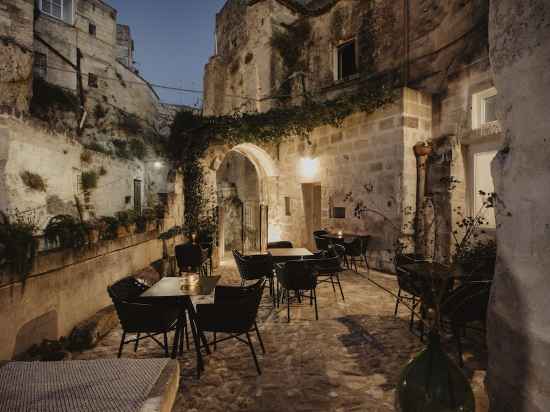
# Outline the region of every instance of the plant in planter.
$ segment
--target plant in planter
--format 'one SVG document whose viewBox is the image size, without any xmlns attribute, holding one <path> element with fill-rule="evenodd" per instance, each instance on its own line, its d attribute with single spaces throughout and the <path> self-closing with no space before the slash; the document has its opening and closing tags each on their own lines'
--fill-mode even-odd
<svg viewBox="0 0 550 412">
<path fill-rule="evenodd" d="M 115 215 L 119 222 L 118 237 L 123 237 L 129 234 L 134 234 L 135 230 L 136 213 L 132 210 L 124 210 L 116 213 Z"/>
<path fill-rule="evenodd" d="M 37 249 L 37 243 L 34 235 L 37 229 L 36 217 L 32 214 L 23 214 L 16 211 L 12 219 L 0 212 L 1 217 L 0 222 L 0 243 L 3 254 L 3 260 L 9 271 L 18 277 L 20 281 L 25 282 L 27 276 L 31 270 Z"/>
<path fill-rule="evenodd" d="M 96 188 L 97 186 L 99 177 L 96 171 L 84 171 L 81 176 L 81 180 L 82 190 L 86 192 Z"/>
<path fill-rule="evenodd" d="M 131 209 L 127 211 L 128 219 L 127 225 L 127 229 L 130 234 L 134 234 L 136 232 L 137 228 L 137 222 L 140 215 L 133 209 Z"/>
<path fill-rule="evenodd" d="M 75 249 L 84 247 L 87 243 L 88 239 L 86 228 L 79 220 L 69 215 L 58 215 L 53 217 L 52 217 L 44 230 L 44 236 L 48 247 L 58 247 L 62 249 L 70 248 Z"/>
<path fill-rule="evenodd" d="M 101 235 L 105 230 L 105 222 L 98 219 L 93 219 L 87 221 L 83 223 L 83 225 L 87 233 L 88 243 L 91 245 L 98 243 Z"/>
<path fill-rule="evenodd" d="M 118 238 L 118 231 L 120 226 L 120 222 L 117 218 L 110 216 L 104 216 L 99 219 L 100 223 L 104 229 L 101 233 L 101 239 L 106 240 L 112 240 Z"/>
</svg>

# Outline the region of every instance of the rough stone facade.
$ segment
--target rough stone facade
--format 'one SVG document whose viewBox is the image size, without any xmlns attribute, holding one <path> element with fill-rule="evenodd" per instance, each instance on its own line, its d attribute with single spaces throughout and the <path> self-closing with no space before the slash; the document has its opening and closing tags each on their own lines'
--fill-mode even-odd
<svg viewBox="0 0 550 412">
<path fill-rule="evenodd" d="M 131 31 L 129 26 L 125 25 L 117 24 L 117 37 L 116 42 L 117 46 L 116 51 L 117 57 L 117 61 L 129 68 L 134 70 L 134 42 L 131 35 Z"/>
<path fill-rule="evenodd" d="M 271 0 L 249 2 L 228 1 L 217 17 L 217 51 L 205 69 L 205 115 L 229 114 L 238 111 L 266 111 L 277 106 L 302 104 L 305 92 L 315 100 L 333 99 L 345 93 L 361 93 L 362 82 L 382 72 L 396 72 L 402 80 L 403 87 L 397 102 L 372 114 L 360 113 L 351 116 L 338 128 L 326 126 L 315 129 L 307 141 L 297 138 L 274 147 L 262 147 L 277 170 L 276 174 L 266 174 L 260 161 L 255 163 L 260 180 L 261 202 L 269 206 L 270 237 L 292 240 L 296 244 L 314 247 L 310 230 L 322 227 L 346 231 L 367 232 L 373 235 L 371 259 L 374 267 L 391 269 L 391 250 L 398 238 L 412 245 L 416 207 L 417 168 L 413 147 L 416 143 L 431 141 L 434 150 L 427 160 L 425 193 L 421 193 L 421 208 L 430 199 L 437 215 L 436 232 L 439 247 L 432 252 L 438 260 L 448 260 L 452 252 L 451 228 L 456 228 L 458 205 L 465 214 L 471 213 L 470 198 L 472 191 L 468 169 L 471 150 L 497 150 L 501 141 L 500 127 L 496 123 L 481 126 L 474 123 L 476 94 L 492 87 L 487 48 L 488 1 L 442 2 L 415 0 L 407 2 L 364 2 L 353 0 L 300 2 Z M 356 75 L 340 80 L 337 73 L 338 46 L 350 40 L 355 41 Z M 282 33 L 299 45 L 297 55 L 289 56 L 277 46 L 277 38 Z M 320 187 L 320 219 L 314 218 L 318 210 L 310 210 L 308 196 L 312 184 Z M 205 166 L 219 165 L 229 146 L 210 154 Z M 370 212 L 357 216 L 354 212 L 358 205 L 366 206 L 385 216 Z M 335 208 L 345 208 L 345 218 L 334 217 Z M 303 176 L 303 167 L 313 169 L 314 176 Z M 453 189 L 449 190 L 449 180 L 456 180 Z"/>
<path fill-rule="evenodd" d="M 32 83 L 33 40 L 32 36 L 34 1 L 30 0 L 5 0 L 0 5 L 0 54 L 3 58 L 0 62 L 0 111 L 18 114 L 27 111 L 31 95 Z"/>
<path fill-rule="evenodd" d="M 500 114 L 506 142 L 493 163 L 493 172 L 499 197 L 497 216 L 498 259 L 488 318 L 488 345 L 489 349 L 488 386 L 493 411 L 519 411 L 540 412 L 548 410 L 550 402 L 550 380 L 547 369 L 550 352 L 549 310 L 548 299 L 549 289 L 548 278 L 550 234 L 550 192 L 548 188 L 550 173 L 549 153 L 550 123 L 548 112 L 550 105 L 550 78 L 547 73 L 550 62 L 550 4 L 543 0 L 505 0 L 491 3 L 490 34 L 491 65 L 499 95 Z"/>
</svg>

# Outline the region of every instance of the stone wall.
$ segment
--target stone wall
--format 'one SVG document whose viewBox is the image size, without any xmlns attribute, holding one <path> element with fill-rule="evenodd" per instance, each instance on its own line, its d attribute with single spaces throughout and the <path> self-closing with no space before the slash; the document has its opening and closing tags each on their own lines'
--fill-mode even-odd
<svg viewBox="0 0 550 412">
<path fill-rule="evenodd" d="M 5 283 L 6 278 L 1 277 L 0 288 L 0 322 L 3 326 L 3 331 L 0 337 L 0 360 L 8 360 L 45 339 L 58 339 L 62 336 L 68 336 L 76 324 L 90 317 L 103 308 L 111 304 L 106 287 L 124 277 L 138 272 L 163 256 L 163 242 L 157 239 L 158 232 L 154 231 L 100 243 L 92 247 L 77 251 L 63 251 L 38 255 L 32 272 L 24 283 Z M 168 242 L 168 248 L 173 249 L 174 244 L 182 241 L 180 237 Z"/>
<path fill-rule="evenodd" d="M 34 0 L 5 0 L 0 5 L 0 54 L 2 58 L 0 62 L 0 112 L 6 112 L 18 114 L 27 112 L 31 95 L 32 83 L 33 40 L 32 35 Z"/>
<path fill-rule="evenodd" d="M 134 179 L 142 180 L 142 205 L 153 207 L 158 201 L 158 193 L 170 192 L 166 182 L 169 169 L 165 163 L 158 169 L 153 162 L 123 160 L 97 152 L 87 150 L 75 139 L 65 135 L 51 134 L 28 123 L 11 118 L 5 117 L 0 119 L 0 210 L 13 210 L 17 208 L 21 211 L 34 210 L 41 229 L 45 226 L 50 217 L 59 214 L 75 214 L 75 195 L 89 212 L 98 216 L 112 215 L 117 211 L 134 208 Z M 82 190 L 79 180 L 83 171 L 94 171 L 98 176 L 97 188 L 91 190 L 91 195 L 88 202 Z M 46 186 L 46 191 L 34 190 L 25 185 L 21 176 L 26 171 L 37 174 L 42 178 Z"/>
<path fill-rule="evenodd" d="M 503 0 L 491 3 L 490 36 L 491 65 L 498 94 L 499 111 L 504 133 L 504 144 L 492 165 L 498 193 L 497 224 L 498 257 L 487 322 L 489 355 L 487 379 L 492 411 L 544 412 L 550 403 L 550 379 L 547 368 L 550 357 L 550 331 L 548 321 L 550 317 L 548 271 L 550 264 L 550 192 L 547 187 L 550 176 L 549 154 L 550 120 L 548 109 L 550 105 L 550 78 L 548 70 L 550 62 L 550 3 L 544 0 Z"/>
</svg>

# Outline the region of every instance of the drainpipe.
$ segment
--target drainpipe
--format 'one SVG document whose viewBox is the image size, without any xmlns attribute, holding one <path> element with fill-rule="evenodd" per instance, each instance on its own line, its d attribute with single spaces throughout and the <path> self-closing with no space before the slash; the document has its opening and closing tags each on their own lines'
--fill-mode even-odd
<svg viewBox="0 0 550 412">
<path fill-rule="evenodd" d="M 424 142 L 418 142 L 413 148 L 416 159 L 417 171 L 416 209 L 415 218 L 415 231 L 414 235 L 415 239 L 415 254 L 425 255 L 426 251 L 426 245 L 424 241 L 424 216 L 423 212 L 424 200 L 426 192 L 427 160 L 429 155 L 432 151 L 432 147 Z"/>
</svg>

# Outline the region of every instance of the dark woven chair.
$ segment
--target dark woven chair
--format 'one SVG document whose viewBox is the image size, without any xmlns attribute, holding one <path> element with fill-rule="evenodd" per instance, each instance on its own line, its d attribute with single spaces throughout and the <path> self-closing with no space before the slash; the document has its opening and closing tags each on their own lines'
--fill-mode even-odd
<svg viewBox="0 0 550 412">
<path fill-rule="evenodd" d="M 318 251 L 328 251 L 328 249 L 331 243 L 328 239 L 322 237 L 316 236 L 314 236 L 315 244 Z"/>
<path fill-rule="evenodd" d="M 355 272 L 358 272 L 357 263 L 364 263 L 368 271 L 370 270 L 367 257 L 367 249 L 368 237 L 356 237 L 353 241 L 344 243 L 344 245 L 348 259 L 349 265 L 348 267 L 353 270 L 353 267 L 355 267 Z"/>
<path fill-rule="evenodd" d="M 213 241 L 210 241 L 206 242 L 201 242 L 200 245 L 203 250 L 206 251 L 205 253 L 207 261 L 207 270 L 209 275 L 212 276 L 213 272 L 213 253 L 214 245 Z"/>
<path fill-rule="evenodd" d="M 309 298 L 310 304 L 315 306 L 315 317 L 318 321 L 318 310 L 316 292 L 317 281 L 316 270 L 316 262 L 313 260 L 306 259 L 302 260 L 294 260 L 275 265 L 277 278 L 279 284 L 282 288 L 282 298 L 287 300 L 287 318 L 290 323 L 290 303 L 291 299 L 295 299 L 301 303 L 302 298 Z M 310 292 L 309 296 L 304 295 L 305 290 Z M 294 291 L 295 295 L 291 296 L 289 291 Z"/>
<path fill-rule="evenodd" d="M 180 275 L 184 272 L 192 272 L 207 276 L 208 272 L 207 264 L 208 260 L 208 251 L 204 249 L 198 244 L 190 243 L 191 242 L 175 246 L 175 253 Z"/>
<path fill-rule="evenodd" d="M 394 312 L 394 317 L 397 317 L 399 305 L 404 302 L 410 302 L 410 312 L 411 310 L 409 329 L 412 330 L 416 308 L 421 303 L 421 299 L 425 285 L 423 280 L 413 274 L 408 272 L 403 266 L 409 264 L 417 262 L 425 261 L 425 258 L 419 255 L 413 254 L 396 254 L 395 259 L 395 266 L 398 284 L 399 288 Z"/>
<path fill-rule="evenodd" d="M 224 287 L 220 286 L 215 289 L 214 304 L 197 304 L 197 315 L 199 327 L 203 332 L 212 332 L 214 336 L 213 340 L 208 344 L 214 346 L 214 350 L 217 344 L 229 339 L 236 339 L 248 345 L 252 354 L 258 374 L 262 374 L 250 336 L 250 332 L 256 332 L 263 354 L 266 352 L 257 326 L 256 319 L 259 306 L 263 292 L 265 281 L 261 280 L 254 285 L 247 287 Z M 217 337 L 218 332 L 230 335 L 219 339 Z M 241 337 L 245 334 L 246 340 Z"/>
<path fill-rule="evenodd" d="M 248 255 L 243 255 L 237 250 L 233 250 L 233 254 L 241 279 L 241 286 L 246 286 L 247 281 L 264 279 L 265 278 L 269 281 L 270 291 L 270 295 L 273 296 L 274 292 L 274 267 L 273 258 L 270 254 Z"/>
<path fill-rule="evenodd" d="M 322 236 L 327 234 L 329 233 L 328 231 L 323 229 L 324 230 L 318 230 L 313 232 L 314 237 L 322 237 Z"/>
<path fill-rule="evenodd" d="M 338 275 L 346 270 L 342 266 L 342 261 L 336 247 L 342 247 L 338 245 L 329 245 L 328 251 L 322 254 L 317 254 L 312 257 L 307 257 L 303 259 L 313 260 L 317 271 L 317 283 L 331 283 L 334 293 L 336 293 L 336 285 L 338 285 L 343 300 L 345 300 L 341 283 Z"/>
<path fill-rule="evenodd" d="M 109 287 L 107 290 L 113 302 L 122 327 L 123 331 L 118 353 L 118 357 L 121 357 L 123 346 L 129 343 L 134 343 L 134 352 L 136 352 L 140 341 L 149 338 L 154 340 L 165 351 L 165 355 L 169 357 L 169 350 L 167 333 L 176 329 L 177 323 L 181 310 L 179 305 L 159 299 L 155 301 L 140 301 L 139 296 L 148 288 L 133 278 L 125 278 Z M 136 338 L 126 340 L 126 334 L 135 334 Z M 163 342 L 159 341 L 156 336 L 163 335 Z"/>
<path fill-rule="evenodd" d="M 465 284 L 452 291 L 444 301 L 441 310 L 443 318 L 450 323 L 452 333 L 456 343 L 460 366 L 463 367 L 462 343 L 461 336 L 469 325 L 476 322 L 485 324 L 486 317 L 490 294 L 491 281 L 473 281 Z"/>
<path fill-rule="evenodd" d="M 293 244 L 289 241 L 278 241 L 276 242 L 270 242 L 267 244 L 267 248 L 270 249 L 275 249 L 279 248 L 280 249 L 293 248 Z"/>
</svg>

